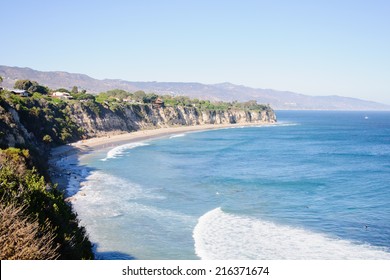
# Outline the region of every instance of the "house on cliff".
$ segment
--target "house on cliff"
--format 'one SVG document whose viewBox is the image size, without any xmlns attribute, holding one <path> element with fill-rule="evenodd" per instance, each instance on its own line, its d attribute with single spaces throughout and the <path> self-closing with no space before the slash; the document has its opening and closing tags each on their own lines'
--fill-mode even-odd
<svg viewBox="0 0 390 280">
<path fill-rule="evenodd" d="M 10 93 L 18 95 L 22 97 L 27 97 L 29 96 L 29 92 L 25 90 L 21 90 L 15 89 L 10 91 L 12 92 Z"/>
<path fill-rule="evenodd" d="M 156 109 L 164 107 L 164 102 L 161 98 L 157 98 L 152 104 L 153 108 L 157 108 Z"/>
<path fill-rule="evenodd" d="M 68 100 L 73 99 L 73 98 L 69 93 L 65 92 L 54 92 L 52 95 L 53 98 L 65 99 Z"/>
</svg>

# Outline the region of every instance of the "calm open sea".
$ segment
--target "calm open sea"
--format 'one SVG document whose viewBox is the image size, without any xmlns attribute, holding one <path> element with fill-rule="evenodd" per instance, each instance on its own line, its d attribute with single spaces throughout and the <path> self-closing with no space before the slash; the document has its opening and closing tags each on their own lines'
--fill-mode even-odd
<svg viewBox="0 0 390 280">
<path fill-rule="evenodd" d="M 74 198 L 73 205 L 96 247 L 97 257 L 105 259 L 357 259 L 390 259 L 390 112 L 354 112 L 278 111 L 278 125 L 228 129 L 182 134 L 155 140 L 123 145 L 110 150 L 103 150 L 82 157 L 79 171 L 85 178 Z M 80 181 L 72 181 L 73 186 L 79 186 Z"/>
</svg>

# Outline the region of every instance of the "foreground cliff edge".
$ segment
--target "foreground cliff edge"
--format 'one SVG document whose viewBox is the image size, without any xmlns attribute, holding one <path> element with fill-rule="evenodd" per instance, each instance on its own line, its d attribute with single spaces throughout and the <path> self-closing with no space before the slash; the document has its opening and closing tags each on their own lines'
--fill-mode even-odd
<svg viewBox="0 0 390 280">
<path fill-rule="evenodd" d="M 0 180 L 1 214 L 0 235 L 0 247 L 5 249 L 1 251 L 0 259 L 93 259 L 92 246 L 88 239 L 85 229 L 79 226 L 76 214 L 71 210 L 71 205 L 64 200 L 64 193 L 51 183 L 48 169 L 48 158 L 52 148 L 78 141 L 79 146 L 72 146 L 77 151 L 82 148 L 84 140 L 97 137 L 109 142 L 115 139 L 119 141 L 128 140 L 123 134 L 138 131 L 147 131 L 159 128 L 172 128 L 163 133 L 174 133 L 182 128 L 207 129 L 236 124 L 242 125 L 272 123 L 276 122 L 275 112 L 268 106 L 260 105 L 255 102 L 239 103 L 211 103 L 207 101 L 191 100 L 184 97 L 175 98 L 167 97 L 165 102 L 163 97 L 141 93 L 133 95 L 129 93 L 121 98 L 117 95 L 103 94 L 104 99 L 86 94 L 75 93 L 73 98 L 65 99 L 55 98 L 46 93 L 29 93 L 25 98 L 16 92 L 2 90 L 0 97 Z M 15 231 L 26 238 L 22 243 L 14 243 Z M 90 139 L 88 143 L 101 143 Z M 109 140 L 106 138 L 113 135 L 118 135 Z M 162 133 L 155 130 L 156 136 Z M 12 232 L 9 221 L 13 224 Z M 33 248 L 26 252 L 25 248 Z"/>
</svg>

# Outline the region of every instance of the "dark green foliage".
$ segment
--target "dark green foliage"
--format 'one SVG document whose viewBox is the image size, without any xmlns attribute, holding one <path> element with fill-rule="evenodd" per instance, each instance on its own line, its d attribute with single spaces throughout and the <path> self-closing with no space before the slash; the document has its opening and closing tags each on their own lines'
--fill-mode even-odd
<svg viewBox="0 0 390 280">
<path fill-rule="evenodd" d="M 158 97 L 158 95 L 152 93 L 152 94 L 145 95 L 142 100 L 144 102 L 142 103 L 148 104 L 153 103 Z"/>
<path fill-rule="evenodd" d="M 71 91 L 72 94 L 76 94 L 79 93 L 78 88 L 77 86 L 73 86 L 72 90 Z"/>
<path fill-rule="evenodd" d="M 71 210 L 71 208 L 64 200 L 63 194 L 54 187 L 47 184 L 42 176 L 39 175 L 35 169 L 30 167 L 30 157 L 28 151 L 12 148 L 5 150 L 0 150 L 0 196 L 2 199 L 2 203 L 9 204 L 13 203 L 26 206 L 25 213 L 33 219 L 37 219 L 43 231 L 52 231 L 55 235 L 55 242 L 60 244 L 59 251 L 61 259 L 93 259 L 92 246 L 86 237 L 85 229 L 78 227 L 78 221 L 76 216 Z"/>
<path fill-rule="evenodd" d="M 135 93 L 134 91 L 133 97 L 134 95 L 134 100 L 137 102 L 143 102 L 144 97 L 146 97 L 146 93 L 143 91 L 136 91 Z"/>
<path fill-rule="evenodd" d="M 70 93 L 70 91 L 64 88 L 60 88 L 54 91 L 57 92 L 61 92 Z"/>
<path fill-rule="evenodd" d="M 164 106 L 176 107 L 174 106 L 193 107 L 202 110 L 239 110 L 250 111 L 263 110 L 269 108 L 269 107 L 265 105 L 257 104 L 257 101 L 253 100 L 246 102 L 236 102 L 238 101 L 228 102 L 219 101 L 213 102 L 206 100 L 192 99 L 186 96 L 181 96 L 159 95 L 152 93 L 147 94 L 142 91 L 138 91 L 131 93 L 121 90 L 113 90 L 101 93 L 96 97 L 96 101 L 109 106 L 109 108 L 117 108 L 116 104 L 123 102 L 123 100 L 130 101 L 134 104 L 153 104 L 157 98 L 161 98 L 164 102 Z"/>
<path fill-rule="evenodd" d="M 43 98 L 39 98 L 39 96 L 35 96 L 31 98 L 22 98 L 16 95 L 10 95 L 9 99 L 14 106 L 14 108 L 18 111 L 21 122 L 28 131 L 32 131 L 37 139 L 42 139 L 46 136 L 50 136 L 52 140 L 50 143 L 57 145 L 79 140 L 81 136 L 78 129 L 78 125 L 71 119 L 71 114 L 67 103 L 59 99 L 52 99 L 48 97 L 49 101 Z M 46 140 L 45 143 L 49 143 Z"/>
<path fill-rule="evenodd" d="M 28 131 L 32 132 L 37 140 L 51 146 L 55 146 L 72 142 L 77 141 L 83 138 L 83 131 L 73 119 L 72 114 L 71 104 L 67 101 L 56 98 L 52 98 L 48 96 L 35 93 L 31 98 L 24 98 L 14 94 L 1 95 L 0 106 L 3 104 L 4 108 L 10 107 L 14 108 L 18 113 L 20 121 L 27 130 Z M 83 99 L 82 105 L 93 114 L 100 114 L 100 105 L 94 101 L 94 96 L 86 94 L 79 94 Z M 5 124 L 4 125 L 5 130 L 10 127 Z"/>
<path fill-rule="evenodd" d="M 17 89 L 23 90 L 27 90 L 32 86 L 32 82 L 29 80 L 17 80 L 14 85 L 14 88 Z"/>
<path fill-rule="evenodd" d="M 91 99 L 87 99 L 89 100 L 84 100 L 86 101 L 82 103 L 82 108 L 86 110 L 87 111 L 89 115 L 93 116 L 100 116 L 102 113 L 102 108 L 101 104 L 98 103 Z"/>
<path fill-rule="evenodd" d="M 49 92 L 48 88 L 40 85 L 38 84 L 34 84 L 33 82 L 33 85 L 27 90 L 32 93 L 33 93 L 37 92 L 36 93 L 44 94 L 48 94 Z"/>
<path fill-rule="evenodd" d="M 125 98 L 125 100 L 130 99 L 134 99 L 134 95 L 131 93 L 127 92 L 123 90 L 118 89 L 114 89 L 106 92 L 100 93 L 100 94 L 96 96 L 96 101 L 102 104 L 103 104 L 106 102 L 110 103 L 111 102 L 122 102 Z"/>
<path fill-rule="evenodd" d="M 44 94 L 48 94 L 49 90 L 47 87 L 40 85 L 37 82 L 28 80 L 17 80 L 15 83 L 14 88 L 16 89 L 25 90 L 31 93 L 38 92 L 36 93 Z"/>
<path fill-rule="evenodd" d="M 95 98 L 97 98 L 93 95 L 85 93 L 71 93 L 72 97 L 76 100 L 81 100 L 85 101 L 86 100 L 90 100 L 95 101 Z"/>
<path fill-rule="evenodd" d="M 109 96 L 108 94 L 104 93 L 100 93 L 100 94 L 96 96 L 95 101 L 96 99 L 96 102 L 103 104 L 108 100 Z"/>
</svg>

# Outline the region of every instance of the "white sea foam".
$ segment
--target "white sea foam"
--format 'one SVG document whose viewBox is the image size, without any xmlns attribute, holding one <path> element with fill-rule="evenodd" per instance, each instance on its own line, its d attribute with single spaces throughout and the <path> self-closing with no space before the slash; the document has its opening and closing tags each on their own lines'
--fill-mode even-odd
<svg viewBox="0 0 390 280">
<path fill-rule="evenodd" d="M 299 259 L 390 259 L 390 253 L 384 251 L 379 248 L 367 245 L 359 244 L 355 244 L 349 241 L 336 239 L 325 235 L 298 228 L 282 225 L 278 225 L 274 223 L 253 218 L 225 213 L 220 208 L 216 208 L 199 218 L 198 223 L 194 229 L 193 233 L 196 254 L 203 259 L 288 259 L 292 260 Z"/>
<path fill-rule="evenodd" d="M 159 200 L 165 198 L 155 194 L 144 190 L 138 185 L 121 178 L 99 171 L 93 171 L 88 177 L 84 178 L 82 182 L 74 182 L 74 186 L 78 185 L 78 189 L 76 194 L 72 198 L 73 205 L 82 217 L 106 218 L 113 217 L 117 217 L 121 216 L 127 212 L 127 204 L 134 200 L 142 198 L 155 199 Z"/>
<path fill-rule="evenodd" d="M 183 236 L 189 237 L 192 230 L 196 223 L 196 218 L 182 213 L 158 207 L 153 203 L 164 198 L 153 190 L 101 171 L 93 171 L 86 181 L 81 183 L 81 189 L 72 199 L 73 206 L 78 215 L 81 225 L 86 227 L 91 241 L 99 245 L 99 252 L 110 252 L 114 251 L 125 252 L 130 254 L 141 255 L 149 251 L 142 246 L 148 246 L 148 242 L 154 242 L 160 245 L 157 241 L 160 235 L 177 240 L 183 240 Z M 173 225 L 177 226 L 182 230 L 176 231 Z M 186 235 L 183 234 L 183 228 L 187 228 Z M 152 251 L 158 251 L 158 248 Z"/>
<path fill-rule="evenodd" d="M 109 159 L 113 159 L 118 157 L 124 154 L 125 151 L 128 150 L 138 147 L 144 146 L 148 146 L 150 144 L 142 142 L 137 142 L 135 143 L 130 143 L 118 146 L 108 151 L 106 157 L 101 161 L 105 161 Z"/>
<path fill-rule="evenodd" d="M 61 158 L 54 163 L 57 169 L 58 174 L 54 174 L 54 176 L 62 177 L 66 177 L 67 179 L 66 193 L 66 197 L 70 197 L 77 193 L 80 188 L 80 181 L 87 176 L 88 171 L 84 168 L 79 165 L 77 156 L 67 156 Z"/>
<path fill-rule="evenodd" d="M 231 127 L 227 126 L 229 127 L 224 127 L 219 129 L 223 130 L 238 129 L 248 128 L 250 126 L 229 126 Z M 257 126 L 252 126 L 255 127 Z"/>
<path fill-rule="evenodd" d="M 295 126 L 300 125 L 299 123 L 285 122 L 276 122 L 278 123 L 261 124 L 257 125 L 245 126 L 235 126 L 222 128 L 220 128 L 224 130 L 231 129 L 240 129 L 254 127 L 258 128 L 273 127 L 280 127 Z"/>
<path fill-rule="evenodd" d="M 73 169 L 71 175 L 69 176 L 67 190 L 66 188 L 66 193 L 68 197 L 74 196 L 80 189 L 80 183 L 86 175 L 83 175 L 87 172 L 85 169 L 81 169 L 77 170 L 78 169 Z"/>
<path fill-rule="evenodd" d="M 282 127 L 295 126 L 300 125 L 299 123 L 285 122 L 279 122 L 275 123 L 269 124 L 264 124 L 256 126 L 253 127 L 261 127 L 259 128 L 268 127 Z"/>
<path fill-rule="evenodd" d="M 176 134 L 169 137 L 169 139 L 178 138 L 179 137 L 183 137 L 187 135 L 183 133 L 184 134 Z"/>
<path fill-rule="evenodd" d="M 275 125 L 279 127 L 282 126 L 282 127 L 287 126 L 295 126 L 300 125 L 299 123 L 283 122 L 279 122 L 275 124 Z"/>
<path fill-rule="evenodd" d="M 100 192 L 104 192 L 105 197 L 102 196 L 102 200 L 113 198 L 117 198 L 121 200 L 127 199 L 128 200 L 143 198 L 163 199 L 164 197 L 159 196 L 148 191 L 143 190 L 142 187 L 125 179 L 111 175 L 101 171 L 93 171 L 89 176 L 84 179 L 84 182 L 79 183 L 81 186 L 80 191 L 88 192 L 91 196 L 95 193 L 100 194 Z M 80 196 L 79 192 L 77 195 Z"/>
</svg>

